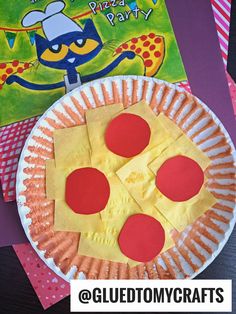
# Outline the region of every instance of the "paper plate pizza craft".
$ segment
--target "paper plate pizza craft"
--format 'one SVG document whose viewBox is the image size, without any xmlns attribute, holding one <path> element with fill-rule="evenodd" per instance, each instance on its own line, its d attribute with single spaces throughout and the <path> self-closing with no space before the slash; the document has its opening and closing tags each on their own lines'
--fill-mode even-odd
<svg viewBox="0 0 236 314">
<path fill-rule="evenodd" d="M 129 193 L 118 177 L 115 172 L 131 158 L 145 152 L 157 145 L 156 134 L 161 130 L 161 126 L 150 108 L 142 102 L 124 110 L 123 105 L 116 104 L 86 111 L 86 124 L 73 128 L 57 130 L 54 133 L 54 144 L 55 160 L 48 160 L 46 180 L 48 198 L 55 200 L 54 230 L 80 232 L 80 240 L 78 250 L 79 254 L 116 262 L 127 263 L 132 267 L 142 262 L 147 262 L 158 255 L 162 250 L 166 250 L 174 244 L 170 234 L 173 228 L 158 210 L 141 212 L 142 210 Z M 139 243 L 143 241 L 142 250 L 135 243 L 138 238 L 134 232 L 133 223 L 140 230 L 141 224 L 144 228 Z M 164 137 L 164 129 L 160 135 Z M 129 241 L 125 240 L 128 236 Z M 70 141 L 66 140 L 70 137 Z"/>
<path fill-rule="evenodd" d="M 165 54 L 165 41 L 163 36 L 157 35 L 155 33 L 151 33 L 147 35 L 142 35 L 138 37 L 134 37 L 128 41 L 122 44 L 116 49 L 115 54 L 121 53 L 125 51 L 130 51 L 134 52 L 137 56 L 141 58 L 143 62 L 145 71 L 143 75 L 149 76 L 153 76 L 157 73 L 163 62 Z"/>
<path fill-rule="evenodd" d="M 146 278 L 157 279 L 186 278 L 193 277 L 204 266 L 223 239 L 226 228 L 231 219 L 235 202 L 235 181 L 233 149 L 223 129 L 199 100 L 182 90 L 170 84 L 149 78 L 126 77 L 116 77 L 103 79 L 74 91 L 58 102 L 42 117 L 28 141 L 22 155 L 18 175 L 18 206 L 26 232 L 40 255 L 50 267 L 65 279 L 80 278 L 81 274 L 87 278 L 140 279 Z M 142 92 L 145 84 L 145 90 L 153 92 Z"/>
<path fill-rule="evenodd" d="M 157 117 L 146 103 L 141 102 L 124 109 L 122 103 L 86 110 L 86 125 L 63 129 L 54 131 L 54 152 L 55 160 L 47 160 L 46 174 L 47 193 L 48 197 L 55 200 L 54 231 L 63 231 L 80 232 L 78 251 L 81 255 L 128 264 L 131 268 L 143 262 L 149 262 L 161 253 L 167 251 L 174 243 L 172 237 L 172 230 L 181 231 L 216 202 L 211 193 L 204 190 L 204 171 L 210 160 L 187 139 L 186 135 L 162 114 Z M 179 184 L 171 186 L 172 176 L 176 176 Z M 162 162 L 160 169 L 156 164 L 160 158 Z M 202 208 L 197 208 L 200 200 Z M 192 181 L 192 176 L 196 178 Z"/>
</svg>

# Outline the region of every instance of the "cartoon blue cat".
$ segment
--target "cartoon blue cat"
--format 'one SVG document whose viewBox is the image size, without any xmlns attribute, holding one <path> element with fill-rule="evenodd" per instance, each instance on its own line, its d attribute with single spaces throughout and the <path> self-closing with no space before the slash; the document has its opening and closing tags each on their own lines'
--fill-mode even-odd
<svg viewBox="0 0 236 314">
<path fill-rule="evenodd" d="M 106 75 L 119 65 L 120 62 L 126 58 L 133 59 L 136 55 L 132 52 L 125 52 L 120 55 L 110 64 L 103 69 L 93 74 L 81 76 L 75 68 L 93 59 L 102 49 L 104 45 L 98 33 L 92 20 L 88 19 L 83 29 L 76 23 L 62 12 L 65 6 L 64 1 L 56 1 L 51 3 L 46 7 L 45 12 L 37 10 L 27 13 L 22 20 L 22 26 L 28 27 L 40 22 L 42 23 L 42 28 L 45 34 L 45 38 L 37 34 L 35 36 L 35 40 L 38 59 L 40 63 L 48 67 L 67 71 L 63 81 L 51 84 L 36 84 L 28 81 L 16 75 L 11 75 L 5 83 L 10 84 L 14 82 L 26 88 L 34 90 L 49 90 L 65 86 L 66 93 L 86 82 L 102 77 Z"/>
</svg>

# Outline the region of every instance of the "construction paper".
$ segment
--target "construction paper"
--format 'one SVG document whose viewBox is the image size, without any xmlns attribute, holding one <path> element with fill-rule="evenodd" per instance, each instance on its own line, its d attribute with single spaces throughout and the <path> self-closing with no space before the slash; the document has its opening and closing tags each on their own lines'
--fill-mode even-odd
<svg viewBox="0 0 236 314">
<path fill-rule="evenodd" d="M 113 105 L 105 106 L 86 111 L 86 118 L 89 137 L 92 152 L 91 155 L 91 161 L 93 166 L 99 168 L 108 175 L 111 175 L 129 160 L 126 158 L 116 155 L 109 150 L 106 145 L 104 135 L 106 133 L 107 125 L 112 119 L 121 113 L 123 105 Z M 131 114 L 141 117 L 147 122 L 151 130 L 151 135 L 149 145 L 144 149 L 143 153 L 165 140 L 165 129 L 166 127 L 175 139 L 181 134 L 181 130 L 176 127 L 170 131 L 171 127 L 168 127 L 168 118 L 164 117 L 164 115 L 160 115 L 160 123 L 157 123 L 157 116 L 153 112 L 149 105 L 142 101 L 125 109 L 122 113 Z M 137 136 L 139 142 L 142 135 Z M 128 138 L 128 132 L 123 136 Z"/>
<path fill-rule="evenodd" d="M 134 260 L 141 262 L 147 262 L 152 260 L 156 256 L 160 253 L 164 245 L 165 239 L 165 232 L 160 222 L 154 218 L 150 216 L 143 214 L 137 214 L 129 217 L 122 228 L 120 232 L 118 240 L 120 248 L 123 254 Z"/>
<path fill-rule="evenodd" d="M 166 0 L 166 4 L 169 12 L 184 63 L 191 88 L 193 94 L 197 96 L 206 103 L 211 110 L 218 116 L 230 135 L 234 143 L 236 143 L 236 125 L 228 85 L 225 74 L 225 70 L 219 46 L 219 40 L 216 31 L 216 25 L 213 16 L 211 2 L 204 0 L 193 1 L 181 0 Z"/>
<path fill-rule="evenodd" d="M 120 230 L 126 220 L 130 215 L 135 214 L 142 210 L 130 195 L 124 186 L 117 177 L 118 176 L 114 175 L 109 177 L 110 189 L 110 197 L 107 205 L 105 209 L 100 212 L 101 217 L 103 222 L 104 228 L 101 233 L 96 230 L 93 232 L 81 233 L 79 248 L 79 254 L 97 258 L 112 260 L 112 261 L 129 263 L 129 265 L 134 266 L 136 265 L 121 253 L 118 245 L 117 238 Z"/>
<path fill-rule="evenodd" d="M 15 202 L 7 203 L 4 202 L 3 199 L 1 192 L 1 186 L 0 189 L 0 247 L 12 245 L 14 242 L 15 244 L 28 242 L 28 240 L 23 229 L 18 212 L 18 210 Z"/>
<path fill-rule="evenodd" d="M 158 71 L 158 70 L 162 64 L 165 54 L 165 41 L 164 37 L 158 35 L 151 33 L 147 35 L 142 35 L 138 37 L 135 37 L 119 46 L 116 50 L 116 54 L 119 54 L 125 51 L 131 51 L 141 58 L 145 68 L 145 75 L 150 76 L 154 76 Z"/>
<path fill-rule="evenodd" d="M 189 199 L 198 194 L 204 182 L 204 174 L 202 170 L 198 164 L 192 159 L 185 156 L 177 155 L 165 161 L 157 171 L 156 178 L 156 186 L 160 191 L 164 195 L 171 200 L 176 202 L 180 202 L 185 201 Z"/>
<path fill-rule="evenodd" d="M 105 140 L 107 148 L 115 154 L 124 157 L 129 158 L 139 154 L 148 146 L 151 134 L 150 128 L 147 122 L 142 118 L 136 115 L 128 113 L 122 113 L 110 121 L 107 127 L 105 134 Z"/>
<path fill-rule="evenodd" d="M 110 188 L 109 183 L 104 174 L 100 171 L 94 168 L 89 167 L 85 168 L 81 168 L 77 169 L 70 173 L 66 180 L 66 184 L 65 199 L 68 206 L 76 213 L 86 215 L 94 214 L 102 211 L 105 207 L 108 201 L 110 194 Z"/>
<path fill-rule="evenodd" d="M 70 284 L 57 275 L 50 269 L 46 265 L 40 258 L 29 243 L 24 244 L 17 244 L 13 246 L 13 247 L 26 274 L 30 281 L 32 286 L 42 305 L 44 309 L 46 309 L 58 302 L 70 294 Z"/>
</svg>

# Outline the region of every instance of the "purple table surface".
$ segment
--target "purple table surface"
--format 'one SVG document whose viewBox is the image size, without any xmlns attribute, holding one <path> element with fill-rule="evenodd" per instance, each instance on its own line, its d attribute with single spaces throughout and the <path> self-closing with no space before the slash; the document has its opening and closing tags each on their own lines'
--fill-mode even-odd
<svg viewBox="0 0 236 314">
<path fill-rule="evenodd" d="M 197 96 L 207 104 L 221 120 L 225 126 L 234 142 L 236 142 L 236 126 L 228 87 L 217 35 L 210 1 L 202 0 L 166 0 L 167 5 L 182 56 L 193 94 Z M 20 243 L 26 242 L 27 240 L 20 222 L 17 210 L 15 203 L 4 203 L 1 197 L 0 202 L 0 247 Z"/>
</svg>

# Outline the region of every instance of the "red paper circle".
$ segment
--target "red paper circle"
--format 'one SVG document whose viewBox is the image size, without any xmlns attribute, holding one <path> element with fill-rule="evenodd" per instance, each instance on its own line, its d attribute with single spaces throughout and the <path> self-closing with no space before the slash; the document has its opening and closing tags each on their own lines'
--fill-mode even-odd
<svg viewBox="0 0 236 314">
<path fill-rule="evenodd" d="M 68 206 L 75 212 L 79 214 L 84 214 L 86 215 L 98 213 L 104 209 L 108 201 L 110 194 L 110 188 L 109 183 L 107 179 L 103 173 L 97 169 L 88 167 L 89 168 L 82 168 L 74 170 L 66 179 L 66 184 L 65 199 Z"/>
<path fill-rule="evenodd" d="M 118 116 L 111 121 L 108 126 L 105 133 L 105 141 L 108 149 L 114 153 L 121 156 L 129 158 L 134 156 L 142 152 L 146 147 L 149 143 L 151 134 L 150 128 L 147 122 L 141 117 L 134 114 L 127 113 L 123 113 Z"/>
<path fill-rule="evenodd" d="M 142 214 L 136 214 L 131 216 L 127 219 L 120 232 L 118 239 L 119 247 L 123 254 L 133 260 L 140 262 L 147 262 L 151 260 L 157 256 L 161 251 L 164 245 L 165 241 L 165 232 L 160 222 L 154 218 L 148 215 Z"/>
<path fill-rule="evenodd" d="M 173 201 L 179 202 L 186 201 L 198 194 L 203 184 L 204 180 L 204 175 L 203 171 L 196 161 L 192 159 L 185 156 L 175 156 L 165 161 L 162 165 L 157 172 L 156 179 L 156 185 L 160 192 Z"/>
</svg>

